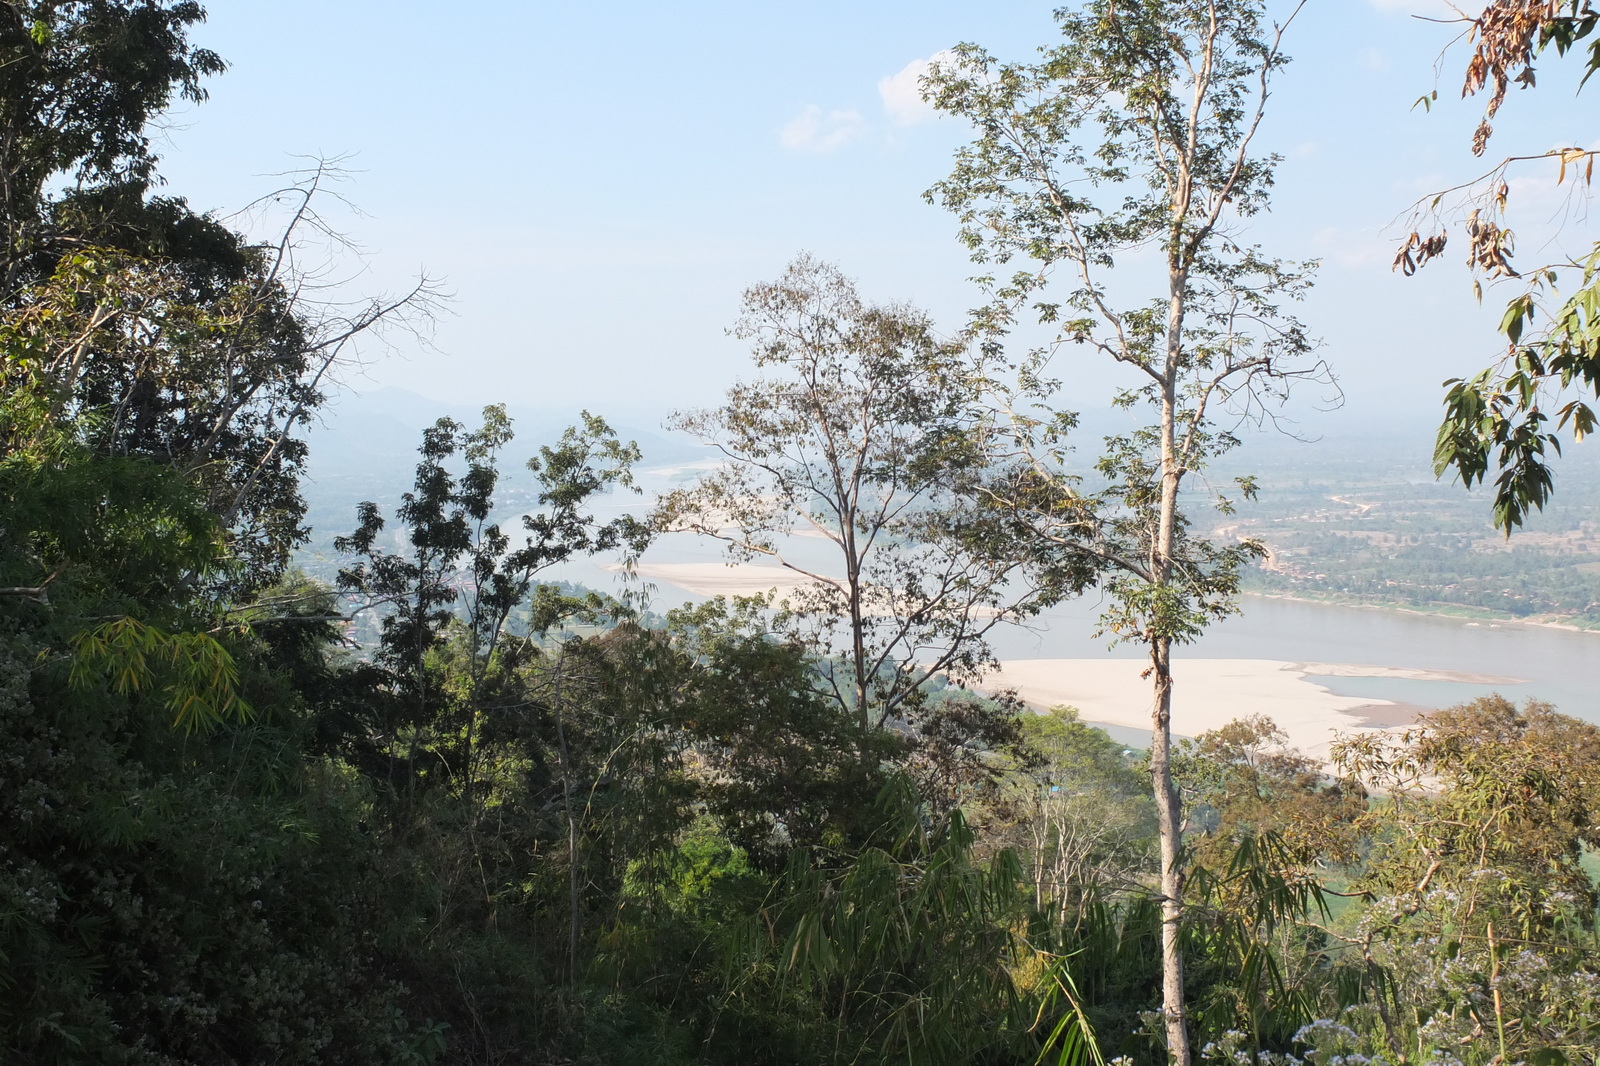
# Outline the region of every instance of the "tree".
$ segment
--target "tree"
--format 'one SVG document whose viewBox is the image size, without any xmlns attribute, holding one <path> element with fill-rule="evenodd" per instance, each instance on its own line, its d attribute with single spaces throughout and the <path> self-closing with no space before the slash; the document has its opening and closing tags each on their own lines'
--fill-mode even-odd
<svg viewBox="0 0 1600 1066">
<path fill-rule="evenodd" d="M 792 849 L 832 843 L 850 849 L 873 832 L 872 800 L 884 784 L 882 764 L 893 761 L 900 744 L 888 733 L 860 731 L 856 715 L 817 686 L 817 658 L 799 641 L 772 639 L 760 600 L 751 598 L 731 606 L 721 599 L 676 609 L 668 615 L 668 633 L 675 649 L 695 663 L 686 693 L 684 730 L 702 772 L 698 796 L 732 844 L 739 846 L 761 870 L 780 873 Z"/>
<path fill-rule="evenodd" d="M 339 588 L 385 610 L 379 656 L 408 705 L 409 765 L 445 705 L 453 704 L 455 722 L 442 733 L 459 732 L 459 750 L 445 752 L 445 768 L 470 807 L 477 770 L 476 748 L 486 681 L 514 612 L 527 606 L 538 573 L 577 555 L 623 548 L 636 556 L 649 540 L 647 527 L 627 515 L 601 524 L 584 511 L 592 497 L 615 485 L 632 486 L 631 467 L 640 457 L 636 445 L 621 443 L 603 419 L 586 414 L 583 428 L 569 428 L 557 446 L 545 448 L 526 465 L 540 480 L 539 509 L 523 516 L 524 538 L 519 548 L 492 518 L 499 477 L 498 456 L 513 435 L 504 405 L 490 405 L 478 431 L 444 417 L 425 431 L 413 487 L 396 511 L 410 550 L 390 553 L 378 544 L 386 522 L 375 503 L 360 504 L 358 530 L 335 541 L 337 550 L 355 557 L 338 575 Z M 451 621 L 460 621 L 463 663 L 455 684 L 447 687 L 431 654 L 451 637 Z M 391 760 L 397 759 L 399 736 L 390 730 Z M 541 633 L 555 623 L 553 616 L 534 623 Z"/>
<path fill-rule="evenodd" d="M 1080 913 L 1137 885 L 1148 872 L 1154 840 L 1154 822 L 1148 786 L 1131 763 L 1126 749 L 1101 730 L 1080 721 L 1076 708 L 1056 707 L 1047 715 L 1028 715 L 1021 720 L 1022 732 L 1037 761 L 1019 766 L 1013 778 L 1014 806 L 1024 853 L 1031 861 L 1037 904 L 1053 901 L 1073 905 Z"/>
<path fill-rule="evenodd" d="M 1229 426 L 1271 409 L 1296 379 L 1330 380 L 1302 326 L 1282 309 L 1309 285 L 1311 265 L 1274 260 L 1237 238 L 1245 220 L 1267 208 L 1276 158 L 1251 154 L 1273 76 L 1287 63 L 1279 42 L 1300 5 L 1290 4 L 1284 25 L 1271 24 L 1262 0 L 1099 0 L 1057 15 L 1065 40 L 1032 64 L 999 63 L 978 46 L 964 45 L 929 74 L 925 93 L 938 108 L 973 123 L 979 138 L 959 152 L 953 173 L 928 193 L 958 215 L 988 298 L 975 322 L 998 357 L 1007 333 L 1031 312 L 1055 340 L 990 375 L 999 421 L 1010 444 L 996 459 L 1008 475 L 985 490 L 991 507 L 1025 530 L 1040 565 L 1097 565 L 1113 598 L 1104 628 L 1148 647 L 1153 688 L 1151 767 L 1160 828 L 1165 1030 L 1173 1062 L 1191 1062 L 1183 993 L 1181 810 L 1171 771 L 1172 650 L 1232 608 L 1240 567 L 1260 551 L 1252 542 L 1218 546 L 1192 534 L 1185 496 L 1209 461 L 1238 442 Z M 1060 407 L 1060 383 L 1051 379 L 1051 358 L 1070 341 L 1131 370 L 1134 384 L 1117 394 L 1117 406 L 1149 411 L 1153 423 L 1110 439 L 1095 469 L 1105 487 L 1086 492 L 1071 470 L 1065 440 L 1077 417 Z M 1122 302 L 1131 284 L 1112 272 L 1119 258 L 1147 249 L 1158 254 L 1163 277 L 1158 295 L 1146 302 Z M 997 269 L 1023 259 L 1011 277 L 997 277 Z"/>
<path fill-rule="evenodd" d="M 34 398 L 32 418 L 17 429 L 34 434 L 44 421 L 70 421 L 93 454 L 148 457 L 174 468 L 199 486 L 228 533 L 229 546 L 242 564 L 231 577 L 259 587 L 281 576 L 290 552 L 306 535 L 298 480 L 307 457 L 303 435 L 342 365 L 361 342 L 395 325 L 425 325 L 435 293 L 426 277 L 405 293 L 342 304 L 310 297 L 327 264 L 308 260 L 306 244 L 337 238 L 318 211 L 338 172 L 321 164 L 268 197 L 289 211 L 276 240 L 254 244 L 216 219 L 194 215 L 180 200 L 133 201 L 80 220 L 81 245 L 62 258 L 49 276 L 14 292 L 0 342 L 0 382 Z"/>
<path fill-rule="evenodd" d="M 1377 990 L 1370 1052 L 1426 1060 L 1434 1049 L 1446 1049 L 1462 1062 L 1591 1062 L 1600 1032 L 1600 994 L 1596 988 L 1595 886 L 1583 863 L 1586 850 L 1600 844 L 1600 729 L 1531 699 L 1520 708 L 1496 694 L 1423 716 L 1399 735 L 1377 733 L 1345 740 L 1334 748 L 1334 761 L 1385 795 L 1361 819 L 1372 845 L 1354 885 L 1373 899 L 1357 931 L 1362 956 L 1381 960 L 1392 978 Z"/>
<path fill-rule="evenodd" d="M 206 12 L 195 0 L 7 0 L 0 8 L 0 304 L 8 313 L 0 348 L 0 390 L 33 394 L 40 417 L 72 420 L 94 453 L 153 456 L 202 486 L 241 563 L 228 577 L 259 589 L 281 576 L 290 552 L 305 536 L 298 480 L 306 457 L 302 435 L 340 363 L 360 339 L 427 309 L 434 292 L 426 279 L 401 296 L 340 305 L 312 295 L 334 279 L 318 265 L 298 261 L 310 236 L 333 237 L 316 210 L 335 171 L 325 165 L 265 198 L 289 209 L 279 237 L 258 244 L 241 235 L 226 221 L 193 212 L 181 198 L 151 194 L 160 182 L 148 127 L 174 100 L 204 101 L 206 78 L 225 69 L 220 57 L 189 39 Z M 10 426 L 0 426 L 0 447 L 16 447 Z M 24 439 L 38 432 L 37 419 L 25 427 Z M 60 561 L 44 560 L 43 577 Z"/>
<path fill-rule="evenodd" d="M 78 241 L 58 209 L 89 190 L 125 189 L 138 201 L 155 177 L 155 161 L 147 131 L 150 120 L 165 110 L 174 97 L 197 102 L 206 98 L 203 79 L 226 68 L 218 55 L 189 41 L 188 30 L 205 19 L 204 7 L 193 0 L 6 0 L 0 13 L 0 223 L 4 228 L 4 246 L 0 250 L 0 296 L 9 297 L 19 285 L 49 277 L 62 253 Z M 53 201 L 45 193 L 53 179 L 71 178 L 76 188 Z"/>
<path fill-rule="evenodd" d="M 1467 909 L 1484 911 L 1478 921 L 1500 919 L 1502 933 L 1536 934 L 1552 913 L 1551 898 L 1566 896 L 1590 913 L 1596 901 L 1596 887 L 1582 864 L 1584 849 L 1600 843 L 1600 727 L 1555 712 L 1551 705 L 1531 700 L 1521 709 L 1497 694 L 1424 716 L 1397 736 L 1378 733 L 1342 740 L 1334 749 L 1335 760 L 1353 775 L 1376 786 L 1389 802 L 1369 814 L 1369 822 L 1397 824 L 1373 859 L 1371 876 L 1389 887 L 1408 886 L 1419 896 L 1433 883 L 1461 888 Z"/>
<path fill-rule="evenodd" d="M 656 515 L 660 528 L 690 531 L 725 542 L 730 560 L 770 559 L 808 582 L 784 603 L 776 625 L 843 664 L 828 673 L 833 697 L 856 715 L 864 731 L 916 710 L 924 684 L 941 673 L 970 680 L 993 662 L 983 636 L 1003 620 L 1027 615 L 1042 602 L 1041 591 L 1013 584 L 1022 574 L 1001 517 L 972 504 L 971 486 L 983 478 L 983 451 L 971 437 L 974 393 L 964 338 L 941 339 L 924 313 L 906 305 L 868 305 L 838 269 L 801 255 L 778 281 L 749 288 L 735 335 L 754 341 L 755 362 L 772 376 L 734 386 L 720 409 L 679 413 L 668 423 L 713 447 L 724 463 L 693 486 L 665 496 Z M 805 550 L 815 537 L 828 545 L 826 561 Z"/>
<path fill-rule="evenodd" d="M 1548 455 L 1560 453 L 1563 431 L 1579 441 L 1594 431 L 1598 418 L 1584 394 L 1600 397 L 1600 241 L 1585 253 L 1531 266 L 1514 263 L 1514 233 L 1510 225 L 1511 173 L 1543 162 L 1559 164 L 1556 184 L 1591 185 L 1597 151 L 1571 146 L 1506 157 L 1479 177 L 1420 200 L 1413 210 L 1412 230 L 1397 253 L 1394 268 L 1409 275 L 1445 251 L 1451 227 L 1459 226 L 1468 242 L 1467 261 L 1479 300 L 1485 284 L 1506 283 L 1520 290 L 1507 303 L 1499 328 L 1508 343 L 1501 360 L 1473 376 L 1446 381 L 1445 412 L 1433 454 L 1437 474 L 1453 471 L 1467 487 L 1494 478 L 1493 522 L 1508 536 L 1534 509 L 1542 509 L 1555 487 Z M 1550 47 L 1563 56 L 1594 32 L 1600 16 L 1585 0 L 1491 0 L 1476 17 L 1461 16 L 1473 45 L 1461 95 L 1489 92 L 1485 113 L 1471 140 L 1475 157 L 1485 153 L 1510 85 L 1535 86 L 1534 58 Z M 1599 40 L 1590 46 L 1583 83 L 1600 68 Z M 1439 96 L 1436 89 L 1417 102 L 1428 107 Z"/>
<path fill-rule="evenodd" d="M 1183 743 L 1182 787 L 1193 796 L 1192 806 L 1208 808 L 1203 838 L 1191 848 L 1197 862 L 1219 866 L 1242 839 L 1272 833 L 1294 850 L 1334 865 L 1345 865 L 1355 860 L 1357 840 L 1352 826 L 1366 808 L 1367 794 L 1352 780 L 1330 780 L 1322 762 L 1286 745 L 1287 737 L 1268 716 L 1253 713 Z"/>
</svg>

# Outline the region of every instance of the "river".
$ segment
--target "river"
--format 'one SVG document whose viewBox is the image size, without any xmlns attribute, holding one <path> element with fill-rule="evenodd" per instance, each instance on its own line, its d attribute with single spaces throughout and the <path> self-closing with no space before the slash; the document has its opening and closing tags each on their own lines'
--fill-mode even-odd
<svg viewBox="0 0 1600 1066">
<path fill-rule="evenodd" d="M 1560 711 L 1600 724 L 1600 634 L 1505 622 L 1471 621 L 1378 608 L 1355 607 L 1245 595 L 1240 614 L 1213 624 L 1199 641 L 1178 651 L 1176 655 L 1220 659 L 1267 659 L 1291 662 L 1336 663 L 1497 676 L 1523 680 L 1520 684 L 1480 685 L 1449 681 L 1310 675 L 1310 679 L 1335 693 L 1437 708 L 1496 691 L 1519 701 L 1531 697 L 1552 702 Z M 994 643 L 1002 658 L 1053 658 L 1142 657 L 1135 645 L 1106 650 L 1106 641 L 1092 636 L 1102 604 L 1090 596 L 1064 605 L 1044 615 L 1035 628 L 1002 633 Z"/>
</svg>

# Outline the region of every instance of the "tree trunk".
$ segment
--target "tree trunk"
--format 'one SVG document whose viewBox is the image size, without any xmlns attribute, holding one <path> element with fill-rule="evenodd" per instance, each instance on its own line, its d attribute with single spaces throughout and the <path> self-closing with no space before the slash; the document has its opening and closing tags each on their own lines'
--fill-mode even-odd
<svg viewBox="0 0 1600 1066">
<path fill-rule="evenodd" d="M 1183 879 L 1180 858 L 1182 821 L 1180 799 L 1171 774 L 1171 707 L 1170 638 L 1162 636 L 1152 641 L 1151 654 L 1154 690 L 1151 760 L 1152 785 L 1158 813 L 1162 923 L 1162 971 L 1163 1013 L 1171 1066 L 1189 1066 L 1191 1059 L 1187 1030 L 1184 991 L 1184 962 L 1181 945 L 1183 913 L 1182 897 Z"/>
<path fill-rule="evenodd" d="M 869 679 L 867 669 L 866 636 L 860 561 L 854 537 L 854 512 L 844 508 L 841 521 L 841 537 L 846 549 L 846 579 L 848 590 L 848 606 L 851 635 L 851 650 L 852 678 L 858 718 L 863 735 L 872 729 L 869 705 Z"/>
<path fill-rule="evenodd" d="M 1149 638 L 1153 681 L 1152 788 L 1157 807 L 1161 864 L 1163 1013 L 1171 1066 L 1191 1066 L 1184 990 L 1184 963 L 1181 941 L 1183 914 L 1181 852 L 1181 803 L 1171 772 L 1171 697 L 1172 689 L 1170 620 L 1158 618 Z M 1181 364 L 1187 273 L 1175 262 L 1169 269 L 1170 304 L 1167 337 L 1167 365 L 1163 383 L 1161 415 L 1161 488 L 1156 539 L 1150 561 L 1151 577 L 1162 590 L 1172 582 L 1178 518 L 1178 496 L 1184 471 L 1177 448 L 1177 369 Z"/>
</svg>

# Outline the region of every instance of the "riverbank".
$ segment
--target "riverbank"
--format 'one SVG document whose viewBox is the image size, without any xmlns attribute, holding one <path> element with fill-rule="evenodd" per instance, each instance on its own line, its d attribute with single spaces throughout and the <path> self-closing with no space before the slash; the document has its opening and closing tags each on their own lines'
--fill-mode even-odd
<svg viewBox="0 0 1600 1066">
<path fill-rule="evenodd" d="M 808 578 L 784 567 L 766 564 L 709 562 L 669 563 L 639 563 L 635 571 L 642 578 L 666 583 L 697 596 L 709 597 L 722 596 L 728 597 L 761 595 L 774 591 L 781 598 L 813 583 Z M 611 566 L 614 571 L 621 567 Z"/>
<path fill-rule="evenodd" d="M 692 563 L 645 563 L 638 566 L 637 573 L 646 579 L 661 581 L 700 597 L 753 595 L 774 591 L 781 597 L 809 584 L 806 578 L 781 566 L 753 563 L 696 562 Z M 1249 598 L 1313 604 L 1463 621 L 1467 625 L 1483 624 L 1528 627 L 1586 634 L 1600 637 L 1600 626 L 1588 627 L 1546 616 L 1530 618 L 1512 616 L 1470 606 L 1442 604 L 1432 607 L 1367 601 L 1336 595 L 1294 595 L 1280 592 L 1246 591 L 1241 596 Z"/>
<path fill-rule="evenodd" d="M 1313 676 L 1390 677 L 1391 668 L 1346 664 L 1299 663 L 1257 659 L 1176 659 L 1171 726 L 1175 734 L 1193 737 L 1248 715 L 1265 714 L 1287 735 L 1289 745 L 1324 761 L 1338 736 L 1403 727 L 1427 708 L 1362 696 L 1340 696 L 1312 680 Z M 1038 712 L 1062 705 L 1076 707 L 1084 721 L 1127 729 L 1150 729 L 1151 683 L 1142 675 L 1148 663 L 1142 659 L 1009 659 L 979 687 L 991 693 L 1009 689 Z M 1404 671 L 1405 676 L 1422 680 L 1463 680 L 1466 676 L 1449 671 Z M 1511 679 L 1473 677 L 1474 682 L 1496 683 Z"/>
<path fill-rule="evenodd" d="M 1468 625 L 1482 624 L 1524 626 L 1600 636 L 1600 623 L 1590 628 L 1550 616 L 1518 617 L 1468 605 L 1442 604 L 1432 607 L 1423 607 L 1387 602 L 1375 602 L 1334 594 L 1322 596 L 1308 595 L 1292 595 L 1287 593 L 1248 590 L 1240 594 L 1245 597 L 1390 612 L 1433 618 L 1446 618 L 1463 621 Z"/>
<path fill-rule="evenodd" d="M 1593 633 L 1548 624 L 1468 622 L 1422 611 L 1331 603 L 1315 599 L 1251 594 L 1242 600 L 1243 613 L 1220 621 L 1177 656 L 1178 704 L 1174 730 L 1190 737 L 1248 713 L 1268 713 L 1303 747 L 1323 756 L 1337 731 L 1405 727 L 1420 713 L 1498 692 L 1513 699 L 1540 698 L 1581 717 L 1600 720 L 1600 656 L 1593 655 Z M 1012 686 L 1037 710 L 1061 703 L 1078 706 L 1086 719 L 1113 727 L 1119 740 L 1143 746 L 1149 736 L 1149 685 L 1138 677 L 1148 660 L 1136 644 L 1108 648 L 1106 638 L 1093 636 L 1104 600 L 1086 598 L 1065 602 L 1022 627 L 1001 627 L 990 635 L 997 655 L 1012 671 L 987 678 L 989 691 Z M 644 563 L 639 575 L 662 586 L 662 601 L 670 599 L 669 587 L 697 596 L 752 594 L 777 588 L 781 597 L 804 583 L 793 571 L 762 563 Z M 1074 664 L 1072 682 L 1050 675 L 1052 664 Z M 1108 671 L 1120 680 L 1099 683 L 1097 671 Z"/>
</svg>

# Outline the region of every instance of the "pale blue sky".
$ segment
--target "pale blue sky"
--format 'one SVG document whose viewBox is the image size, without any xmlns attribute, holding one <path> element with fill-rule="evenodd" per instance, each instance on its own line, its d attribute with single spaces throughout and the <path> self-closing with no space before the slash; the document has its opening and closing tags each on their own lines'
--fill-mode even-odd
<svg viewBox="0 0 1600 1066">
<path fill-rule="evenodd" d="M 566 4 L 485 0 L 470 5 L 408 0 L 210 0 L 210 22 L 195 35 L 231 63 L 206 104 L 175 116 L 163 152 L 171 189 L 199 208 L 225 210 L 249 201 L 302 154 L 349 155 L 356 174 L 345 190 L 367 213 L 342 223 L 370 252 L 365 288 L 397 287 L 423 266 L 457 294 L 436 335 L 438 351 L 382 360 L 369 369 L 369 384 L 393 384 L 455 403 L 509 402 L 543 408 L 590 408 L 632 418 L 713 401 L 745 365 L 744 349 L 725 335 L 744 285 L 772 276 L 801 248 L 839 262 L 873 297 L 914 300 L 953 329 L 974 299 L 952 218 L 919 198 L 944 172 L 965 131 L 954 121 L 924 117 L 884 80 L 957 41 L 977 41 L 1004 58 L 1024 58 L 1055 35 L 1050 4 L 1015 0 L 766 3 Z M 1318 290 L 1303 312 L 1347 386 L 1350 425 L 1377 417 L 1436 418 L 1439 380 L 1493 357 L 1492 313 L 1474 308 L 1456 244 L 1445 261 L 1409 281 L 1390 273 L 1394 217 L 1424 191 L 1476 173 L 1467 145 L 1479 106 L 1455 103 L 1462 53 L 1448 57 L 1440 87 L 1444 104 L 1429 115 L 1409 108 L 1433 83 L 1433 61 L 1450 31 L 1413 20 L 1410 12 L 1448 9 L 1427 0 L 1312 0 L 1289 37 L 1295 63 L 1279 82 L 1265 142 L 1285 154 L 1274 213 L 1252 235 L 1279 255 L 1325 259 Z M 1580 101 L 1550 63 L 1536 95 L 1512 98 L 1501 115 L 1500 150 L 1532 150 L 1596 140 L 1594 89 Z M 1097 404 L 1108 378 L 1090 366 L 1081 408 Z"/>
</svg>

